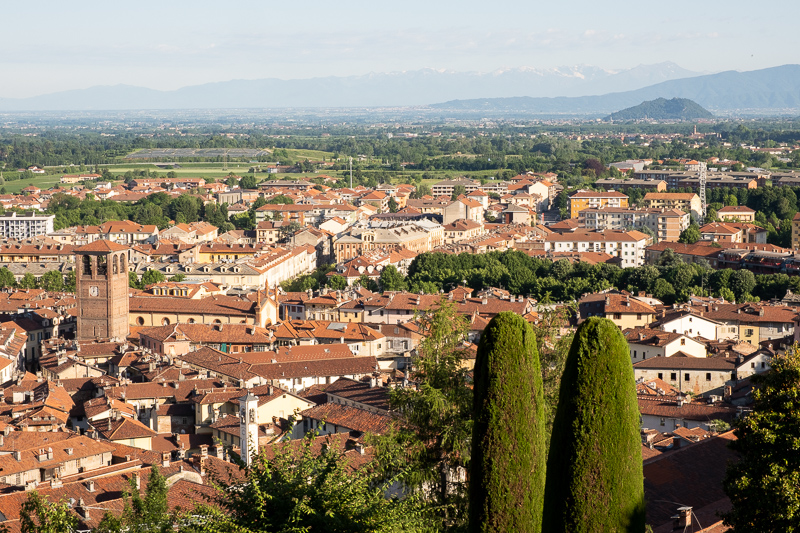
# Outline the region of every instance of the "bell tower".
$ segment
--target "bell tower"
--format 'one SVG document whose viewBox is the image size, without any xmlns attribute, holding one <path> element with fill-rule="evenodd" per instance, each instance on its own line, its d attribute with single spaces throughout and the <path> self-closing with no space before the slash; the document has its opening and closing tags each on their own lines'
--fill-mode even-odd
<svg viewBox="0 0 800 533">
<path fill-rule="evenodd" d="M 121 341 L 129 334 L 128 280 L 127 247 L 107 240 L 99 240 L 92 243 L 76 248 L 76 295 L 78 303 L 77 332 L 77 340 L 109 339 Z"/>
<path fill-rule="evenodd" d="M 240 420 L 240 441 L 241 459 L 248 467 L 252 464 L 254 456 L 258 455 L 258 397 L 254 396 L 248 389 L 246 396 L 239 398 L 240 408 L 239 416 Z"/>
</svg>

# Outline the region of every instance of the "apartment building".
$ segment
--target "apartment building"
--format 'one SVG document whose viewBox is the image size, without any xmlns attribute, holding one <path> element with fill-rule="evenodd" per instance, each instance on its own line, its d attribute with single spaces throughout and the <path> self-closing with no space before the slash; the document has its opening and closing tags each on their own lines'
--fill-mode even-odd
<svg viewBox="0 0 800 533">
<path fill-rule="evenodd" d="M 651 237 L 639 231 L 620 231 L 607 230 L 603 231 L 579 231 L 561 234 L 555 233 L 548 235 L 544 240 L 545 251 L 560 252 L 589 252 L 606 253 L 619 259 L 619 264 L 622 268 L 642 266 L 645 262 L 645 248 L 653 242 Z"/>
<path fill-rule="evenodd" d="M 593 208 L 609 207 L 628 208 L 628 196 L 622 193 L 614 191 L 602 192 L 604 191 L 577 191 L 570 196 L 570 218 L 578 218 L 580 212 L 586 209 Z"/>
<path fill-rule="evenodd" d="M 32 211 L 21 214 L 10 211 L 0 217 L 0 236 L 6 239 L 26 239 L 54 232 L 54 223 L 55 215 L 49 215 L 37 214 Z"/>
<path fill-rule="evenodd" d="M 652 208 L 677 209 L 690 213 L 696 220 L 701 220 L 702 216 L 702 204 L 699 196 L 694 193 L 647 193 L 644 197 L 645 207 Z"/>
<path fill-rule="evenodd" d="M 607 207 L 582 210 L 579 214 L 579 218 L 583 219 L 587 230 L 625 230 L 631 228 L 640 228 L 647 227 L 653 232 L 658 241 L 677 241 L 680 235 L 691 223 L 691 216 L 687 213 L 677 209 L 652 208 L 640 209 Z"/>
</svg>

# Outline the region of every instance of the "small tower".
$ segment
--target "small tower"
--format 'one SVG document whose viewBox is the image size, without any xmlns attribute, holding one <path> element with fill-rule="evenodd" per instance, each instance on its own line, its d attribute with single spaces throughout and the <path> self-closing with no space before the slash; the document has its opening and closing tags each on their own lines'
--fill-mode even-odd
<svg viewBox="0 0 800 533">
<path fill-rule="evenodd" d="M 258 451 L 258 398 L 249 392 L 244 396 L 239 398 L 240 408 L 239 416 L 240 420 L 240 440 L 241 458 L 248 467 L 252 464 L 253 456 L 257 455 Z"/>
<path fill-rule="evenodd" d="M 75 249 L 76 271 L 76 293 L 78 305 L 77 330 L 77 340 L 90 340 L 100 338 L 123 341 L 129 333 L 129 324 L 127 247 L 108 240 L 99 240 Z"/>
</svg>

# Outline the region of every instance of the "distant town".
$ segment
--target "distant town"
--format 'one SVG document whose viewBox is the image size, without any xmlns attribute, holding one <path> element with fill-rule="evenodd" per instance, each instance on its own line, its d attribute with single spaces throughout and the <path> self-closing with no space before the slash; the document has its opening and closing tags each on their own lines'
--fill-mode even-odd
<svg viewBox="0 0 800 533">
<path fill-rule="evenodd" d="M 278 457 L 285 446 L 309 441 L 312 456 L 338 449 L 354 471 L 380 460 L 388 441 L 405 447 L 429 446 L 432 437 L 415 434 L 414 446 L 397 437 L 397 427 L 408 426 L 409 395 L 424 393 L 432 377 L 419 369 L 435 338 L 459 355 L 451 369 L 471 389 L 478 344 L 489 321 L 507 311 L 523 317 L 537 334 L 546 392 L 557 399 L 560 370 L 576 328 L 592 317 L 607 318 L 617 326 L 627 342 L 637 390 L 648 522 L 656 533 L 696 518 L 705 527 L 724 527 L 719 516 L 732 508 L 723 486 L 734 426 L 753 412 L 754 378 L 772 371 L 772 359 L 784 355 L 800 338 L 800 138 L 769 127 L 750 130 L 740 124 L 531 125 L 523 134 L 508 124 L 359 129 L 359 137 L 324 130 L 295 131 L 288 127 L 205 136 L 207 145 L 186 147 L 182 125 L 133 136 L 111 128 L 103 143 L 43 130 L 30 137 L 15 128 L 0 130 L 0 512 L 7 531 L 24 531 L 32 493 L 61 507 L 77 531 L 106 530 L 111 520 L 126 520 L 130 487 L 144 490 L 162 476 L 167 508 L 191 523 L 197 505 L 214 507 L 215 484 L 243 481 L 242 466 L 255 468 L 259 457 Z M 444 470 L 441 505 L 464 492 L 465 459 L 455 446 Z M 393 481 L 386 494 L 437 494 L 427 482 Z M 93 155 L 77 161 L 73 147 L 84 142 Z M 440 531 L 458 525 L 464 516 L 449 514 Z"/>
</svg>

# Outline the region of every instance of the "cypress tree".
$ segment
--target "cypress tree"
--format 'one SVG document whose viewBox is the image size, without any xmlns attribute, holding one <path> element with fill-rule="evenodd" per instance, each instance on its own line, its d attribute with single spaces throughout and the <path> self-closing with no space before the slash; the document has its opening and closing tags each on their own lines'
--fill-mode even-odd
<svg viewBox="0 0 800 533">
<path fill-rule="evenodd" d="M 502 312 L 492 319 L 484 331 L 480 341 L 474 371 L 474 417 L 470 480 L 469 528 L 471 532 L 540 532 L 544 492 L 546 459 L 544 403 L 540 364 L 534 333 L 530 325 L 520 316 L 512 312 Z"/>
<path fill-rule="evenodd" d="M 643 532 L 645 528 L 643 478 L 639 430 L 639 417 L 634 378 L 628 345 L 620 330 L 608 319 L 592 317 L 578 328 L 566 362 L 554 423 L 547 469 L 543 530 L 550 532 Z"/>
</svg>

